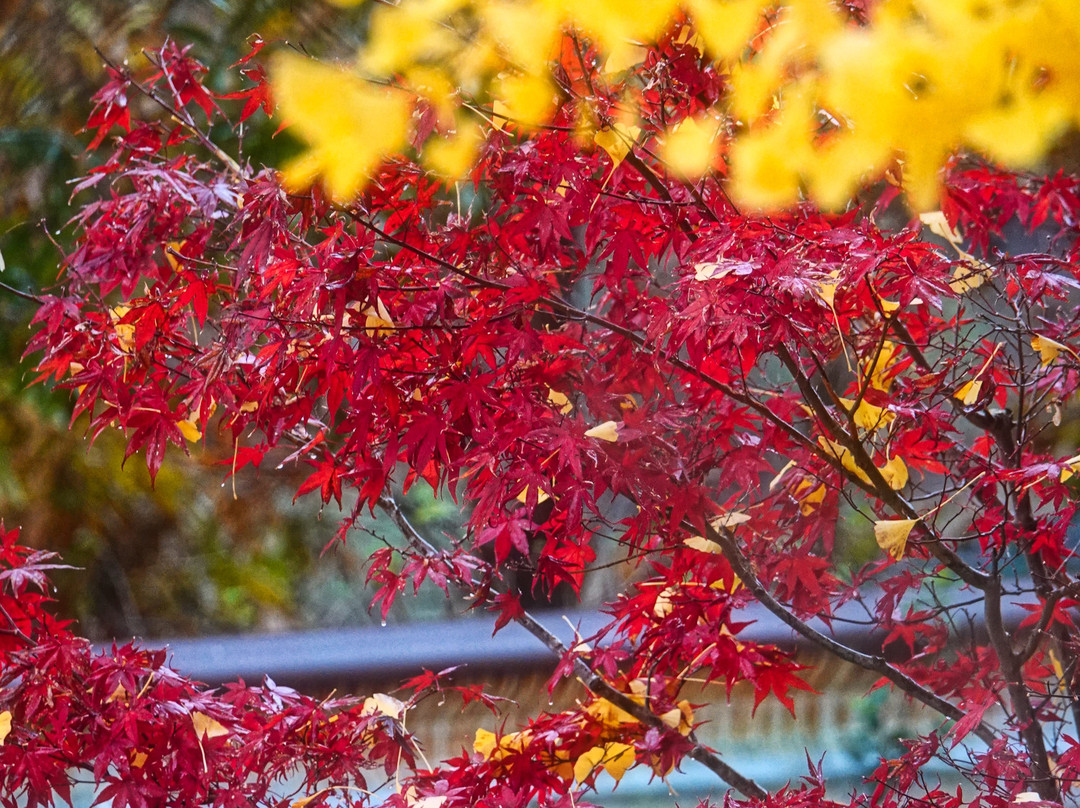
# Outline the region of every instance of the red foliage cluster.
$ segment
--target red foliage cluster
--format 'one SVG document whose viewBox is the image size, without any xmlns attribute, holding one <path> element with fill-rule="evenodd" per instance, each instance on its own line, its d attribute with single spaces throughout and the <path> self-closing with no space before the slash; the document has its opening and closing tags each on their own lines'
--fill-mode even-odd
<svg viewBox="0 0 1080 808">
<path fill-rule="evenodd" d="M 53 554 L 19 547 L 17 531 L 0 529 L 0 774 L 0 804 L 8 808 L 53 805 L 57 796 L 71 804 L 72 782 L 88 777 L 98 786 L 97 802 L 109 800 L 117 808 L 143 808 L 160 805 L 287 805 L 299 793 L 313 793 L 329 785 L 345 789 L 344 802 L 350 802 L 350 789 L 365 789 L 371 768 L 391 777 L 400 765 L 412 765 L 413 744 L 398 721 L 355 698 L 313 699 L 268 681 L 259 687 L 237 683 L 215 693 L 175 672 L 166 663 L 166 651 L 148 651 L 129 645 L 99 654 L 47 610 L 46 575 Z"/>
<path fill-rule="evenodd" d="M 527 566 L 540 593 L 564 584 L 575 591 L 609 541 L 648 569 L 612 604 L 609 629 L 565 654 L 559 672 L 579 674 L 595 694 L 583 709 L 543 716 L 492 748 L 408 777 L 386 805 L 581 805 L 573 765 L 593 749 L 629 743 L 638 762 L 663 775 L 689 754 L 764 806 L 822 804 L 819 780 L 772 795 L 728 769 L 695 739 L 681 693 L 688 677 L 753 686 L 757 702 L 805 688 L 792 652 L 744 638 L 738 610 L 757 600 L 820 650 L 871 671 L 942 716 L 940 732 L 909 740 L 907 754 L 882 764 L 862 804 L 1004 805 L 1024 791 L 1052 800 L 1076 793 L 1080 756 L 1064 726 L 1077 723 L 1074 554 L 1075 460 L 1049 439 L 1080 384 L 1080 271 L 1077 266 L 1080 184 L 1074 178 L 1005 175 L 970 159 L 948 176 L 940 239 L 928 241 L 919 223 L 885 230 L 870 210 L 830 216 L 807 207 L 779 216 L 746 215 L 727 201 L 721 176 L 690 184 L 666 177 L 646 139 L 725 92 L 715 68 L 676 30 L 619 83 L 600 75 L 588 47 L 572 41 L 561 69 L 562 104 L 552 126 L 533 133 L 493 130 L 468 183 L 451 188 L 403 157 L 386 165 L 363 195 L 347 205 L 285 192 L 274 173 L 238 163 L 210 141 L 192 113 L 220 114 L 191 57 L 170 45 L 149 80 L 114 70 L 91 121 L 98 147 L 110 125 L 121 127 L 106 161 L 77 187 L 97 195 L 80 207 L 61 290 L 43 300 L 29 351 L 39 353 L 41 374 L 73 389 L 91 435 L 119 427 L 156 475 L 168 447 L 215 428 L 233 445 L 233 474 L 282 449 L 311 472 L 300 490 L 340 504 L 349 489 L 359 496 L 341 538 L 365 507 L 395 509 L 391 492 L 421 479 L 468 505 L 467 535 L 440 551 L 402 523 L 405 542 L 370 559 L 383 610 L 409 585 L 461 586 L 509 620 L 529 621 L 507 573 Z M 34 682 L 62 675 L 90 730 L 57 718 L 55 695 L 46 722 L 82 739 L 67 748 L 45 728 L 33 730 L 63 755 L 33 757 L 52 779 L 9 766 L 7 777 L 42 801 L 65 765 L 90 765 L 99 781 L 131 770 L 138 751 L 158 737 L 167 751 L 141 762 L 137 778 L 186 763 L 182 793 L 215 805 L 230 805 L 226 781 L 258 801 L 250 776 L 317 754 L 342 770 L 308 769 L 332 781 L 366 764 L 394 766 L 407 743 L 383 720 L 263 688 L 239 688 L 212 699 L 163 669 L 160 656 L 127 648 L 95 660 L 81 645 L 31 634 L 34 648 L 6 658 L 4 702 L 29 734 Z M 590 114 L 603 125 L 630 94 L 645 115 L 646 138 L 620 163 L 575 136 L 576 121 Z M 845 646 L 828 629 L 842 604 L 857 604 L 881 643 L 907 648 L 902 662 Z M 932 757 L 946 757 L 972 785 L 962 796 L 933 788 L 922 775 Z M 329 713 L 346 717 L 355 746 L 319 745 L 301 728 L 329 726 Z M 154 98 L 181 122 L 128 119 L 138 93 Z M 196 709 L 229 730 L 200 744 L 189 723 Z M 1002 601 L 1021 603 L 1031 619 L 1007 626 Z M 260 84 L 242 94 L 248 116 L 267 98 Z M 129 780 L 115 795 L 137 806 Z M 1020 236 L 1049 242 L 1014 251 Z"/>
</svg>

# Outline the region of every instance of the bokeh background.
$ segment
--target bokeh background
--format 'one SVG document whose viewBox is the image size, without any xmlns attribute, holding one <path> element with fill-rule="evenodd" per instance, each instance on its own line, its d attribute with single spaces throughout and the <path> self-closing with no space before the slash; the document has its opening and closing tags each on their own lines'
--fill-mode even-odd
<svg viewBox="0 0 1080 808">
<path fill-rule="evenodd" d="M 59 551 L 79 570 L 57 576 L 59 608 L 93 640 L 148 638 L 363 624 L 379 620 L 368 613 L 362 560 L 393 526 L 374 518 L 347 545 L 322 553 L 341 519 L 336 507 L 321 512 L 316 501 L 291 501 L 304 469 L 275 470 L 268 462 L 260 475 L 246 474 L 224 486 L 227 453 L 212 439 L 186 457 L 173 447 L 154 487 L 140 458 L 134 457 L 123 467 L 124 436 L 105 433 L 90 448 L 80 421 L 69 426 L 71 405 L 68 393 L 34 385 L 33 357 L 22 359 L 35 304 L 0 288 L 0 515 L 9 526 L 20 525 L 26 543 Z M 105 79 L 103 59 L 144 67 L 143 50 L 156 51 L 167 37 L 192 46 L 194 55 L 208 67 L 211 87 L 224 92 L 238 76 L 227 68 L 248 52 L 250 36 L 283 41 L 321 56 L 346 57 L 355 51 L 364 27 L 365 10 L 347 10 L 315 0 L 85 0 L 0 0 L 0 249 L 6 266 L 0 281 L 10 288 L 37 293 L 56 283 L 61 253 L 72 237 L 70 181 L 92 167 L 80 129 L 90 111 L 92 95 Z M 260 113 L 251 119 L 244 138 L 245 154 L 254 161 L 276 164 L 295 145 Z M 418 491 L 405 502 L 411 518 L 435 535 L 458 526 L 457 508 Z M 401 621 L 442 617 L 461 609 L 434 590 L 396 603 L 392 617 Z"/>
</svg>

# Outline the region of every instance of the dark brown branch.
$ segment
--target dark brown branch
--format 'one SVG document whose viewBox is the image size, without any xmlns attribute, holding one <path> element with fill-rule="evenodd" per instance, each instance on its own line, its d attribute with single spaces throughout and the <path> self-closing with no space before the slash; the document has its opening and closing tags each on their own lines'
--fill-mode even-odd
<svg viewBox="0 0 1080 808">
<path fill-rule="evenodd" d="M 44 301 L 40 296 L 20 290 L 0 281 L 0 289 L 1 289 L 22 299 L 40 304 Z"/>
<path fill-rule="evenodd" d="M 574 661 L 575 674 L 589 690 L 613 703 L 645 725 L 665 731 L 671 730 L 663 720 L 645 705 L 636 702 L 610 684 L 578 656 Z M 693 746 L 688 756 L 704 765 L 729 785 L 751 798 L 764 799 L 769 793 L 754 781 L 739 773 L 699 741 L 691 731 L 688 739 Z M 391 518 L 416 552 L 430 558 L 438 555 L 439 551 L 416 530 L 391 496 L 383 495 L 378 504 Z M 524 612 L 514 620 L 538 639 L 560 659 L 570 652 L 563 643 L 528 612 Z M 457 585 L 471 594 L 480 586 L 471 579 L 454 580 Z"/>
<path fill-rule="evenodd" d="M 743 583 L 757 599 L 773 614 L 807 640 L 841 659 L 886 677 L 900 690 L 950 719 L 959 720 L 966 716 L 963 711 L 915 681 L 889 663 L 884 657 L 862 653 L 822 633 L 798 618 L 774 597 L 770 591 L 761 583 L 749 560 L 743 553 L 733 535 L 727 528 L 716 529 L 706 524 L 707 538 L 719 544 L 726 558 Z M 989 746 L 996 738 L 993 728 L 982 722 L 972 731 Z"/>
<path fill-rule="evenodd" d="M 1045 800 L 1060 802 L 1060 795 L 1057 783 L 1052 773 L 1041 723 L 1037 719 L 1026 688 L 1020 661 L 1013 651 L 1010 639 L 1003 625 L 1001 614 L 1001 590 L 999 578 L 995 576 L 985 591 L 985 616 L 988 635 L 998 658 L 1002 673 L 1005 679 L 1020 736 L 1028 753 L 1032 775 L 1029 785 Z"/>
<path fill-rule="evenodd" d="M 938 561 L 955 574 L 965 583 L 979 589 L 984 588 L 989 580 L 989 576 L 965 563 L 923 520 L 911 504 L 888 484 L 857 436 L 841 428 L 818 395 L 809 379 L 803 372 L 796 359 L 785 346 L 781 345 L 777 350 L 777 355 L 793 377 L 802 395 L 823 425 L 832 435 L 834 439 L 849 450 L 857 467 L 863 471 L 869 481 L 863 488 L 904 518 L 918 520 L 919 527 L 929 538 L 922 543 Z M 863 482 L 845 473 L 846 477 L 856 484 Z M 838 461 L 833 464 L 840 467 L 842 472 L 846 472 Z"/>
</svg>

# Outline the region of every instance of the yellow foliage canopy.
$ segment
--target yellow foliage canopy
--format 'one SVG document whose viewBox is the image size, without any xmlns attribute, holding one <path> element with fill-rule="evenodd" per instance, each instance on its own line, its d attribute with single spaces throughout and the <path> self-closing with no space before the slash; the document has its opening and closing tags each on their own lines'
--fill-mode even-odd
<svg viewBox="0 0 1080 808">
<path fill-rule="evenodd" d="M 934 209 L 939 193 L 939 168 L 956 149 L 969 147 L 1014 168 L 1036 164 L 1063 130 L 1080 122 L 1080 4 L 1066 0 L 880 0 L 866 25 L 855 24 L 830 0 L 594 0 L 406 0 L 373 8 L 368 40 L 358 55 L 356 70 L 339 70 L 293 54 L 280 56 L 273 67 L 274 87 L 283 113 L 309 150 L 285 169 L 286 180 L 298 186 L 320 177 L 333 197 L 344 200 L 359 191 L 383 158 L 405 148 L 410 132 L 414 96 L 430 101 L 450 139 L 420 155 L 427 166 L 446 176 L 466 173 L 483 135 L 477 124 L 502 126 L 500 120 L 462 114 L 476 100 L 522 125 L 543 125 L 554 108 L 556 97 L 549 66 L 564 32 L 573 31 L 590 40 L 604 56 L 609 70 L 624 69 L 641 60 L 641 43 L 655 40 L 684 14 L 693 27 L 692 43 L 730 74 L 732 88 L 708 117 L 697 117 L 658 135 L 655 152 L 673 175 L 692 179 L 711 170 L 722 157 L 730 162 L 732 196 L 748 208 L 783 208 L 808 196 L 826 207 L 842 207 L 863 182 L 876 178 L 899 159 L 908 200 L 919 210 Z M 618 162 L 634 140 L 602 131 L 595 141 Z"/>
</svg>

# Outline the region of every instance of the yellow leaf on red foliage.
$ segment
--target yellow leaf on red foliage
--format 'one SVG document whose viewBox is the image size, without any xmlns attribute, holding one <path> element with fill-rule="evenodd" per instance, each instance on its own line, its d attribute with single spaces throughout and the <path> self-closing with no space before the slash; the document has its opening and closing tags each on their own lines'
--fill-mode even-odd
<svg viewBox="0 0 1080 808">
<path fill-rule="evenodd" d="M 622 724 L 636 723 L 637 719 L 633 716 L 607 699 L 601 698 L 588 705 L 585 711 L 606 726 L 616 727 Z"/>
<path fill-rule="evenodd" d="M 614 166 L 618 166 L 630 152 L 641 131 L 637 126 L 616 123 L 611 128 L 598 130 L 593 137 L 594 143 L 605 151 L 611 159 Z"/>
<path fill-rule="evenodd" d="M 813 513 L 820 505 L 823 501 L 826 493 L 826 488 L 824 483 L 818 483 L 815 488 L 814 481 L 807 479 L 803 479 L 798 485 L 793 493 L 794 497 L 800 501 L 800 512 L 803 516 L 807 516 Z"/>
<path fill-rule="evenodd" d="M 1036 336 L 1031 339 L 1031 344 L 1033 349 L 1039 352 L 1042 366 L 1050 365 L 1060 354 L 1064 350 L 1068 350 L 1066 346 L 1047 337 L 1043 336 Z"/>
<path fill-rule="evenodd" d="M 604 766 L 606 771 L 618 782 L 629 768 L 634 764 L 636 756 L 634 746 L 618 742 L 610 742 L 605 746 Z"/>
<path fill-rule="evenodd" d="M 695 535 L 684 540 L 683 544 L 692 549 L 707 553 L 716 554 L 720 554 L 722 550 L 720 545 L 713 541 L 700 536 Z"/>
<path fill-rule="evenodd" d="M 738 511 L 729 511 L 709 520 L 709 525 L 718 531 L 723 528 L 731 528 L 749 522 L 751 518 L 748 514 Z"/>
<path fill-rule="evenodd" d="M 578 758 L 573 767 L 575 781 L 582 784 L 593 772 L 603 759 L 605 754 L 605 748 L 597 746 L 590 749 Z"/>
<path fill-rule="evenodd" d="M 0 745 L 2 745 L 10 732 L 12 727 L 12 715 L 10 711 L 6 710 L 0 712 Z"/>
<path fill-rule="evenodd" d="M 904 555 L 908 538 L 918 519 L 897 519 L 877 521 L 874 526 L 875 539 L 879 547 L 884 550 L 895 560 L 900 560 Z"/>
<path fill-rule="evenodd" d="M 982 381 L 975 379 L 967 382 L 963 385 L 954 393 L 954 397 L 960 400 L 966 406 L 972 406 L 978 401 L 982 388 Z"/>
<path fill-rule="evenodd" d="M 606 421 L 586 431 L 585 436 L 609 442 L 618 442 L 618 423 L 614 421 Z"/>
<path fill-rule="evenodd" d="M 898 455 L 892 458 L 879 469 L 883 477 L 892 489 L 897 491 L 902 489 L 907 485 L 909 478 L 909 473 L 905 463 L 901 457 Z"/>
<path fill-rule="evenodd" d="M 200 440 L 203 435 L 194 422 L 194 416 L 187 419 L 178 421 L 176 425 L 184 438 L 190 442 L 196 442 Z"/>
<path fill-rule="evenodd" d="M 661 157 L 671 173 L 684 178 L 698 178 L 707 173 L 711 167 L 716 153 L 715 141 L 719 128 L 717 122 L 709 118 L 687 118 L 666 135 L 661 151 Z"/>
<path fill-rule="evenodd" d="M 399 719 L 404 711 L 405 705 L 398 699 L 383 693 L 375 693 L 365 699 L 361 712 L 362 715 L 384 715 L 394 719 Z"/>
<path fill-rule="evenodd" d="M 573 405 L 565 394 L 548 387 L 547 401 L 556 407 L 561 414 L 567 414 L 573 409 Z"/>
<path fill-rule="evenodd" d="M 474 752 L 480 754 L 484 759 L 489 759 L 497 746 L 497 739 L 494 733 L 478 727 L 475 734 L 473 748 Z"/>
<path fill-rule="evenodd" d="M 351 71 L 320 63 L 295 53 L 279 52 L 271 66 L 275 96 L 282 115 L 293 133 L 306 143 L 306 151 L 283 168 L 285 183 L 292 188 L 304 188 L 320 177 L 330 195 L 342 202 L 356 194 L 388 155 L 401 151 L 407 143 L 413 103 L 404 91 L 372 84 Z"/>
<path fill-rule="evenodd" d="M 191 713 L 191 718 L 196 734 L 199 739 L 214 738 L 224 736 L 229 734 L 229 730 L 213 718 L 205 714 L 196 711 Z"/>
<path fill-rule="evenodd" d="M 130 353 L 134 350 L 135 344 L 135 332 L 136 328 L 134 324 L 120 322 L 130 311 L 130 307 L 122 305 L 109 309 L 110 318 L 121 350 L 125 353 Z"/>
<path fill-rule="evenodd" d="M 864 399 L 859 401 L 859 405 L 852 414 L 857 427 L 869 431 L 873 431 L 892 422 L 895 418 L 895 414 L 884 408 L 873 405 Z M 855 400 L 840 398 L 840 401 L 850 414 L 855 404 Z"/>
</svg>

